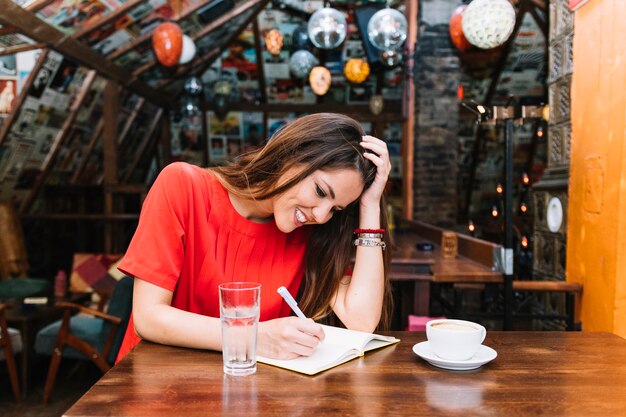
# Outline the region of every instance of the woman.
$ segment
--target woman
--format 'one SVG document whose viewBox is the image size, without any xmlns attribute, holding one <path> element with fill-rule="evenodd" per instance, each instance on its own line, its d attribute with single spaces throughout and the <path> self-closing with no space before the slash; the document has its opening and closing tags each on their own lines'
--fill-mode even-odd
<svg viewBox="0 0 626 417">
<path fill-rule="evenodd" d="M 118 359 L 122 357 L 142 338 L 169 345 L 221 350 L 221 326 L 219 318 L 218 284 L 230 281 L 253 281 L 262 283 L 260 323 L 258 329 L 257 353 L 264 356 L 285 359 L 311 354 L 324 336 L 322 328 L 314 321 L 334 314 L 347 328 L 371 332 L 381 323 L 388 323 L 391 306 L 387 270 L 389 253 L 385 249 L 383 229 L 386 225 L 383 193 L 391 167 L 386 144 L 377 138 L 366 136 L 358 123 L 349 117 L 337 114 L 323 113 L 301 117 L 277 131 L 263 148 L 244 155 L 225 166 L 206 169 L 183 163 L 175 163 L 165 168 L 154 183 L 143 206 L 138 227 L 119 269 L 135 278 L 133 312 Z M 284 284 L 292 294 L 299 294 L 299 306 L 310 319 L 304 320 L 291 316 L 289 307 L 275 291 Z M 354 266 L 350 276 L 346 275 L 354 258 Z"/>
</svg>

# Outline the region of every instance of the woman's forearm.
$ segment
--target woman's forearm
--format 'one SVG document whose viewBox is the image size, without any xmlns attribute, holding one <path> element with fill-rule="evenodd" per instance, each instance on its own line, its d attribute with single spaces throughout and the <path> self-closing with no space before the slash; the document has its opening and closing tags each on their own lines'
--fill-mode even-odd
<svg viewBox="0 0 626 417">
<path fill-rule="evenodd" d="M 173 293 L 137 277 L 134 284 L 133 303 L 133 319 L 135 331 L 142 338 L 159 343 L 186 347 L 221 350 L 221 324 L 219 319 L 181 310 L 170 305 Z"/>
<path fill-rule="evenodd" d="M 222 347 L 221 336 L 221 326 L 220 319 L 187 312 L 168 305 L 159 304 L 154 306 L 148 314 L 143 314 L 138 311 L 133 313 L 135 332 L 144 339 L 163 344 L 194 348 L 208 349 L 221 351 Z"/>
<path fill-rule="evenodd" d="M 334 307 L 334 311 L 347 328 L 371 332 L 376 328 L 380 320 L 384 295 L 384 264 L 381 246 L 357 246 L 353 274 L 347 285 L 340 285 Z M 369 229 L 375 229 L 380 228 L 380 210 L 379 206 L 362 207 L 360 211 L 360 228 Z"/>
</svg>

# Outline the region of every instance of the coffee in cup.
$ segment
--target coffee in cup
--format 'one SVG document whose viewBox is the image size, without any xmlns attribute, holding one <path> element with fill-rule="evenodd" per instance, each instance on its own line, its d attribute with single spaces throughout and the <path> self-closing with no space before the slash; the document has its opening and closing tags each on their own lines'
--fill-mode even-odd
<svg viewBox="0 0 626 417">
<path fill-rule="evenodd" d="M 458 361 L 463 361 L 472 358 L 484 340 L 486 335 L 486 329 L 479 324 L 470 321 L 449 319 L 438 319 L 427 322 L 426 327 L 426 332 L 429 344 L 434 354 L 443 359 Z"/>
</svg>

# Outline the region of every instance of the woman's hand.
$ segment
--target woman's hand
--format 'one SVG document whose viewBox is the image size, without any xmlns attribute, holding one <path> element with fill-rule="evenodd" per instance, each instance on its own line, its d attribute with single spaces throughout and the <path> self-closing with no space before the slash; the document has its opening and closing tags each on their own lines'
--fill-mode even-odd
<svg viewBox="0 0 626 417">
<path fill-rule="evenodd" d="M 387 146 L 385 142 L 372 136 L 367 135 L 362 138 L 361 146 L 366 150 L 364 157 L 376 165 L 377 171 L 374 181 L 369 188 L 365 190 L 361 198 L 361 206 L 378 206 L 387 182 L 391 167 Z"/>
<path fill-rule="evenodd" d="M 262 356 L 284 360 L 285 359 L 292 359 L 301 356 L 310 356 L 318 345 L 325 337 L 322 327 L 311 319 L 304 320 L 297 317 L 287 317 L 267 321 L 259 323 L 258 332 L 257 349 L 257 353 Z"/>
</svg>

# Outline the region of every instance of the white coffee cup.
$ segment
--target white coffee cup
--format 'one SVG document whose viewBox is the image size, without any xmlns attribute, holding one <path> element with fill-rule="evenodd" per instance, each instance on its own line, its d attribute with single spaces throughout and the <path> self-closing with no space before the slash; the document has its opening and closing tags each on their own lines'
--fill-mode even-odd
<svg viewBox="0 0 626 417">
<path fill-rule="evenodd" d="M 426 333 L 430 347 L 434 354 L 445 360 L 464 361 L 473 357 L 484 340 L 486 335 L 486 329 L 481 325 L 470 321 L 449 319 L 438 319 L 427 322 L 426 327 Z"/>
</svg>

